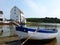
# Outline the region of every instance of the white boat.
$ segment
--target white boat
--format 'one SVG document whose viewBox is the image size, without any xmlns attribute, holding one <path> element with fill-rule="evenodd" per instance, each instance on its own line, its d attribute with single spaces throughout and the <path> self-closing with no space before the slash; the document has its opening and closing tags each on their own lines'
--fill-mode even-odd
<svg viewBox="0 0 60 45">
<path fill-rule="evenodd" d="M 28 37 L 28 34 L 25 28 L 21 27 L 16 27 L 16 34 L 21 38 L 19 39 L 24 39 Z"/>
<path fill-rule="evenodd" d="M 36 29 L 27 28 L 23 27 L 17 27 L 16 30 L 16 32 L 18 36 L 22 37 L 22 39 L 25 38 L 29 37 L 30 36 L 31 36 L 30 39 L 37 39 L 35 40 L 44 39 L 51 39 L 56 37 L 58 33 L 58 30 L 56 29 L 38 29 L 36 32 Z"/>
<path fill-rule="evenodd" d="M 28 33 L 20 31 L 16 31 L 16 33 L 20 38 L 21 39 L 26 39 L 28 37 Z"/>
<path fill-rule="evenodd" d="M 45 31 L 41 32 L 38 32 L 28 31 L 28 35 L 32 37 L 29 39 L 35 39 L 39 40 L 40 39 L 51 39 L 56 37 L 58 33 L 56 32 L 43 32 Z M 51 30 L 53 30 L 52 28 Z M 45 30 L 46 30 L 46 29 L 45 28 Z"/>
</svg>

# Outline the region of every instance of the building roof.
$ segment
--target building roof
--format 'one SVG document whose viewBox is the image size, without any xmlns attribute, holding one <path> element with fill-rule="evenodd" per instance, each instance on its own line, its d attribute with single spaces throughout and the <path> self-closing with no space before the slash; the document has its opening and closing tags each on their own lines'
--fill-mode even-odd
<svg viewBox="0 0 60 45">
<path fill-rule="evenodd" d="M 14 6 L 11 10 L 14 8 L 17 8 L 17 11 L 18 9 L 20 13 L 24 14 L 23 11 L 22 11 L 16 6 Z"/>
<path fill-rule="evenodd" d="M 14 8 L 17 8 L 20 12 L 20 13 L 24 14 L 18 7 L 14 6 Z"/>
</svg>

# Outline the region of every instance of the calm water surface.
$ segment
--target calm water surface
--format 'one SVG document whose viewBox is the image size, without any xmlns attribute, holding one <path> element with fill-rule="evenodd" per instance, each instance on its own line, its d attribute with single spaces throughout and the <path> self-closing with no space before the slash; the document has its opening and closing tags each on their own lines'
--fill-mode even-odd
<svg viewBox="0 0 60 45">
<path fill-rule="evenodd" d="M 0 33 L 2 29 L 3 31 L 3 32 L 0 36 L 0 37 L 4 37 L 14 35 L 15 34 L 15 30 L 14 26 L 8 25 L 0 25 Z"/>
<path fill-rule="evenodd" d="M 58 45 L 60 45 L 60 27 L 56 28 L 58 29 L 58 34 L 56 38 L 57 38 L 57 41 Z"/>
</svg>

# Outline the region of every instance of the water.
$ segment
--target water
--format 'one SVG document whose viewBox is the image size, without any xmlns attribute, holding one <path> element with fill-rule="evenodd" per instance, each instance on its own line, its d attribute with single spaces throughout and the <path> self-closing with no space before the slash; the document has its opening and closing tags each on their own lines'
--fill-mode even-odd
<svg viewBox="0 0 60 45">
<path fill-rule="evenodd" d="M 58 45 L 60 45 L 60 27 L 56 28 L 58 29 L 58 34 L 56 38 L 57 38 L 57 41 Z"/>
<path fill-rule="evenodd" d="M 3 30 L 3 32 L 4 33 L 0 34 L 0 37 L 4 37 L 14 35 L 15 34 L 15 30 L 14 26 L 10 25 L 0 25 L 0 32 Z"/>
</svg>

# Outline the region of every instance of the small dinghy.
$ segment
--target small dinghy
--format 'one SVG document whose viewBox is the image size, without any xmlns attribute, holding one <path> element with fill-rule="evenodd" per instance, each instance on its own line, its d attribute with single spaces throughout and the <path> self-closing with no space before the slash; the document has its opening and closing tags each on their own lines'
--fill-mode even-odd
<svg viewBox="0 0 60 45">
<path fill-rule="evenodd" d="M 36 29 L 28 29 L 28 36 L 31 36 L 31 38 L 30 39 L 52 39 L 52 38 L 55 38 L 57 35 L 58 34 L 58 31 L 56 29 L 40 29 L 36 31 Z M 36 32 L 35 32 L 36 31 Z M 32 35 L 32 36 L 31 36 Z"/>
<path fill-rule="evenodd" d="M 21 27 L 17 26 L 16 29 L 16 34 L 21 38 L 19 39 L 27 38 L 28 37 L 28 33 L 27 28 L 20 26 Z"/>
<path fill-rule="evenodd" d="M 22 38 L 28 38 L 26 37 L 31 36 L 30 40 L 31 39 L 38 39 L 36 40 L 43 39 L 51 39 L 56 37 L 58 33 L 58 30 L 56 29 L 35 29 L 23 27 L 22 26 L 20 27 L 16 27 L 16 31 L 18 36 L 22 36 Z"/>
</svg>

